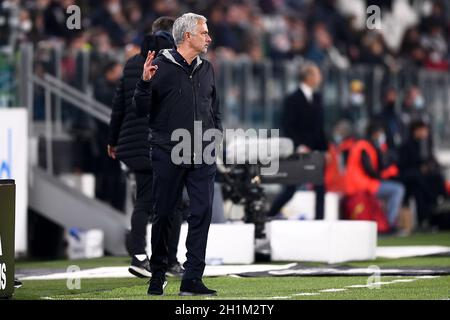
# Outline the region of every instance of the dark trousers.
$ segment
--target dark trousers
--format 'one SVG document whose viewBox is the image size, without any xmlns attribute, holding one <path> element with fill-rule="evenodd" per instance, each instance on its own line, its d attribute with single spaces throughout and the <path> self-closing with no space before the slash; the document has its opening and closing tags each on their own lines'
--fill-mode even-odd
<svg viewBox="0 0 450 320">
<path fill-rule="evenodd" d="M 152 171 L 135 171 L 136 187 L 136 199 L 131 219 L 131 248 L 132 254 L 145 254 L 146 242 L 146 235 L 148 222 L 153 209 L 152 191 L 153 181 L 153 175 Z M 177 264 L 177 252 L 181 226 L 182 222 L 182 214 L 176 207 L 172 228 L 168 242 L 168 261 L 169 265 Z"/>
<path fill-rule="evenodd" d="M 272 205 L 268 215 L 273 216 L 277 215 L 283 207 L 293 196 L 297 189 L 297 185 L 289 186 L 284 187 L 283 191 L 276 197 Z M 322 220 L 324 217 L 324 208 L 325 190 L 324 185 L 315 185 L 314 190 L 316 194 L 315 215 L 315 220 Z"/>
<path fill-rule="evenodd" d="M 403 176 L 401 180 L 404 184 L 406 188 L 406 194 L 405 201 L 411 197 L 413 197 L 416 203 L 418 225 L 420 225 L 425 221 L 429 221 L 433 208 L 437 203 L 438 196 L 445 196 L 446 194 L 444 177 L 438 172 L 427 174 L 422 174 L 418 173 Z"/>
<path fill-rule="evenodd" d="M 183 279 L 201 279 L 205 266 L 205 256 L 208 233 L 211 220 L 214 189 L 214 180 L 216 169 L 215 165 L 203 165 L 198 167 L 173 165 L 169 153 L 155 146 L 152 153 L 152 160 L 154 172 L 154 200 L 155 220 L 152 226 L 152 247 L 151 268 L 156 276 L 163 276 L 167 270 L 168 260 L 168 245 L 169 231 L 173 222 L 175 206 L 181 194 L 183 185 L 185 185 L 190 199 L 190 214 L 188 218 L 188 233 L 186 242 L 187 254 L 187 260 L 184 264 L 185 271 Z"/>
<path fill-rule="evenodd" d="M 97 160 L 100 165 L 96 172 L 96 197 L 101 200 L 108 203 L 117 210 L 124 213 L 126 190 L 126 179 L 124 173 L 120 167 L 120 163 L 106 156 L 102 156 Z"/>
</svg>

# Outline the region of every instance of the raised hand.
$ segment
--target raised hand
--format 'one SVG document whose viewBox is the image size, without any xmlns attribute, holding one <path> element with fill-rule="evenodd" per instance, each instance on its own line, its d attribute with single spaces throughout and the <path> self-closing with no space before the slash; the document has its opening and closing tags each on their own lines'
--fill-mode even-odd
<svg viewBox="0 0 450 320">
<path fill-rule="evenodd" d="M 142 78 L 144 79 L 142 80 L 148 81 L 153 77 L 156 72 L 158 68 L 158 66 L 156 65 L 152 65 L 153 60 L 155 55 L 155 51 L 149 51 L 144 65 Z"/>
<path fill-rule="evenodd" d="M 116 147 L 114 146 L 112 146 L 108 144 L 107 147 L 107 152 L 109 157 L 113 159 L 116 159 Z"/>
</svg>

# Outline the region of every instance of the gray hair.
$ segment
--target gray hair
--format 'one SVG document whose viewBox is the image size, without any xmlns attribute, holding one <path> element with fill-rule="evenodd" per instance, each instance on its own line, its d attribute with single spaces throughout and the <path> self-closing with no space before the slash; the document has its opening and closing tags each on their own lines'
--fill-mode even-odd
<svg viewBox="0 0 450 320">
<path fill-rule="evenodd" d="M 204 16 L 192 13 L 187 13 L 176 19 L 174 23 L 172 32 L 174 40 L 176 45 L 178 45 L 183 42 L 185 33 L 188 32 L 195 34 L 196 27 L 199 21 L 205 22 L 208 20 Z"/>
<path fill-rule="evenodd" d="M 314 68 L 318 68 L 317 64 L 316 64 L 313 62 L 309 61 L 305 61 L 305 62 L 301 64 L 299 72 L 299 77 L 300 81 L 304 81 L 310 74 L 312 69 Z"/>
</svg>

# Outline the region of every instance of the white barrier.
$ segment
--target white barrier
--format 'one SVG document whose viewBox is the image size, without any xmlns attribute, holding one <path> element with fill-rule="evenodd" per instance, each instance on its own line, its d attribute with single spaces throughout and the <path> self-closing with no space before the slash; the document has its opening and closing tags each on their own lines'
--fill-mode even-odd
<svg viewBox="0 0 450 320">
<path fill-rule="evenodd" d="M 87 173 L 78 174 L 74 174 L 64 173 L 66 174 L 61 174 L 59 178 L 68 186 L 78 190 L 88 197 L 94 199 L 95 197 L 95 175 Z"/>
<path fill-rule="evenodd" d="M 252 264 L 254 260 L 255 249 L 254 244 L 254 235 L 255 229 L 253 224 L 234 223 L 228 224 L 211 224 L 208 236 L 206 255 L 206 259 L 207 264 Z M 177 255 L 178 260 L 182 263 L 186 260 L 186 247 L 185 245 L 187 233 L 187 225 L 185 222 L 181 228 L 180 237 Z M 147 228 L 147 254 L 151 257 L 151 225 L 149 224 Z"/>
<path fill-rule="evenodd" d="M 68 244 L 67 252 L 69 260 L 96 258 L 104 256 L 104 234 L 102 230 L 98 229 L 91 229 L 89 230 L 74 230 L 71 232 L 67 231 L 66 237 Z"/>
<path fill-rule="evenodd" d="M 373 260 L 376 256 L 377 234 L 376 222 L 366 221 L 337 221 L 333 222 L 325 221 L 302 221 L 283 220 L 279 221 L 273 221 L 267 224 L 268 231 L 267 233 L 270 237 L 271 257 L 272 261 L 308 261 L 332 263 L 361 260 Z"/>
<path fill-rule="evenodd" d="M 284 215 L 289 219 L 296 220 L 315 220 L 315 210 L 316 196 L 314 191 L 297 191 L 289 202 L 284 206 L 282 210 Z M 328 221 L 334 221 L 339 220 L 339 193 L 328 192 L 325 194 L 324 215 L 324 219 Z"/>
</svg>

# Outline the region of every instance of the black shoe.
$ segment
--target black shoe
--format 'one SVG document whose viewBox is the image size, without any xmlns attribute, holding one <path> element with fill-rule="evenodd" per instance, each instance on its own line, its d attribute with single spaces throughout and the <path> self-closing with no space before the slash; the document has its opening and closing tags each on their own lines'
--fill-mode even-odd
<svg viewBox="0 0 450 320">
<path fill-rule="evenodd" d="M 163 295 L 164 289 L 167 285 L 167 282 L 164 276 L 155 276 L 151 278 L 148 290 L 148 295 Z"/>
<path fill-rule="evenodd" d="M 148 257 L 141 261 L 134 256 L 133 256 L 131 264 L 128 270 L 130 273 L 137 277 L 142 278 L 149 278 L 151 277 L 151 273 L 150 264 Z"/>
<path fill-rule="evenodd" d="M 177 263 L 170 265 L 168 269 L 167 274 L 171 276 L 181 276 L 183 275 L 185 270 L 184 269 L 179 262 L 175 262 Z"/>
<path fill-rule="evenodd" d="M 200 279 L 191 279 L 187 280 L 182 280 L 180 288 L 180 292 L 179 295 L 182 296 L 215 296 L 217 293 L 217 291 L 213 290 L 207 288 Z"/>
<path fill-rule="evenodd" d="M 22 285 L 22 282 L 16 279 L 14 281 L 14 288 L 17 289 L 21 287 L 22 287 L 23 283 Z"/>
</svg>

